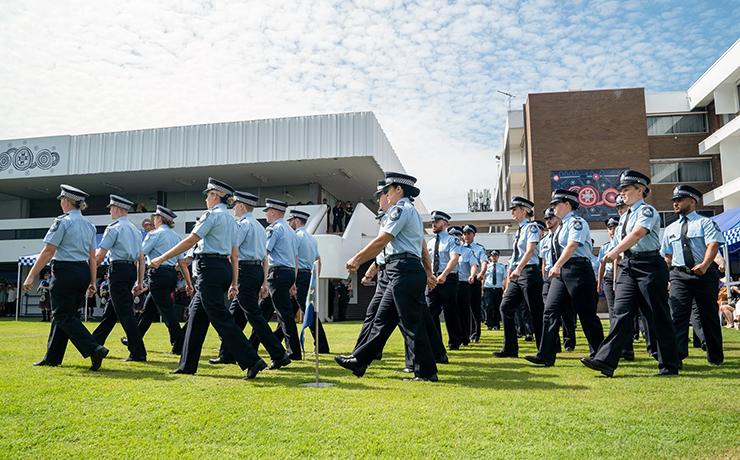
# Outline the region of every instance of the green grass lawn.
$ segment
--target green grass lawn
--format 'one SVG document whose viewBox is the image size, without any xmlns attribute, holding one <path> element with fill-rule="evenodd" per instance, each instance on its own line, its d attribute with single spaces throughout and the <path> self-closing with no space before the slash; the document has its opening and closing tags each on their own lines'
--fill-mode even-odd
<svg viewBox="0 0 740 460">
<path fill-rule="evenodd" d="M 536 368 L 521 359 L 494 359 L 490 352 L 501 347 L 503 332 L 484 331 L 481 343 L 450 353 L 450 364 L 440 366 L 439 383 L 404 382 L 393 370 L 403 367 L 403 349 L 401 335 L 395 331 L 381 361 L 372 365 L 360 380 L 335 364 L 330 354 L 320 356 L 321 380 L 336 384 L 325 389 L 298 386 L 315 380 L 313 356 L 278 371 L 263 371 L 255 380 L 245 381 L 238 366 L 210 366 L 206 360 L 216 356 L 219 339 L 212 328 L 207 338 L 197 376 L 169 375 L 168 371 L 176 368 L 177 357 L 163 354 L 169 348 L 164 324 L 154 324 L 145 338 L 150 357 L 147 363 L 124 363 L 127 352 L 117 339 L 123 334 L 118 325 L 106 345 L 112 351 L 99 372 L 88 371 L 89 363 L 70 345 L 63 365 L 55 368 L 31 366 L 43 357 L 49 324 L 37 321 L 0 321 L 0 458 L 169 458 L 426 458 L 526 459 L 537 458 L 740 458 L 740 416 L 738 384 L 740 375 L 740 332 L 724 329 L 726 364 L 721 369 L 709 366 L 701 350 L 693 349 L 678 378 L 652 378 L 658 364 L 645 353 L 643 341 L 636 344 L 636 362 L 622 364 L 610 380 L 582 366 L 578 360 L 587 355 L 587 345 L 581 333 L 576 352 L 561 354 L 554 368 Z M 333 354 L 350 353 L 359 330 L 359 322 L 325 324 Z M 520 356 L 534 352 L 533 343 L 521 342 Z"/>
</svg>

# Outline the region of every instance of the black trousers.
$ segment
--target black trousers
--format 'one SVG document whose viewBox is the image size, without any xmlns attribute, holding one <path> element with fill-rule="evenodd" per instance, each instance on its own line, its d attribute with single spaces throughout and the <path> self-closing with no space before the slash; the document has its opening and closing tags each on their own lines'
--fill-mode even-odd
<svg viewBox="0 0 740 460">
<path fill-rule="evenodd" d="M 467 277 L 458 282 L 457 297 L 457 301 L 460 321 L 462 345 L 467 345 L 470 343 L 471 327 L 471 309 L 470 304 L 471 286 L 468 282 Z"/>
<path fill-rule="evenodd" d="M 109 267 L 109 284 L 110 298 L 106 305 L 103 316 L 100 323 L 94 331 L 93 336 L 100 345 L 104 345 L 116 323 L 120 321 L 128 340 L 128 348 L 131 357 L 136 359 L 145 358 L 147 354 L 134 312 L 133 295 L 131 291 L 137 279 L 137 269 L 135 264 L 113 261 Z"/>
<path fill-rule="evenodd" d="M 463 342 L 463 337 L 457 300 L 458 278 L 457 274 L 448 275 L 444 284 L 438 284 L 434 290 L 426 289 L 426 302 L 430 310 L 431 315 L 439 335 L 442 336 L 441 325 L 439 317 L 444 308 L 445 322 L 449 338 L 448 343 L 451 348 L 458 348 Z"/>
<path fill-rule="evenodd" d="M 231 302 L 230 311 L 237 326 L 243 331 L 248 322 L 252 328 L 252 333 L 258 340 L 253 341 L 250 335 L 250 342 L 255 350 L 262 343 L 272 360 L 280 359 L 286 351 L 267 323 L 269 318 L 265 318 L 259 304 L 259 292 L 264 280 L 264 271 L 262 265 L 254 265 L 240 264 L 238 282 L 239 294 Z M 229 351 L 223 341 L 218 355 L 224 360 L 232 361 L 234 357 Z M 269 309 L 272 310 L 272 304 Z"/>
<path fill-rule="evenodd" d="M 692 305 L 691 316 L 691 323 L 693 330 L 693 348 L 701 348 L 704 343 L 705 346 L 705 340 L 704 333 L 700 318 L 699 310 L 695 300 Z"/>
<path fill-rule="evenodd" d="M 486 311 L 486 324 L 488 328 L 496 328 L 500 327 L 501 316 L 500 307 L 503 295 L 503 288 L 484 288 L 484 303 Z"/>
<path fill-rule="evenodd" d="M 157 316 L 156 311 L 161 316 L 169 332 L 170 343 L 174 354 L 181 354 L 184 340 L 184 336 L 175 309 L 173 296 L 177 286 L 177 273 L 174 267 L 161 267 L 157 269 L 149 268 L 148 272 L 149 280 L 149 291 L 144 302 L 143 309 L 138 318 L 138 328 L 143 338 Z"/>
<path fill-rule="evenodd" d="M 381 300 L 367 341 L 354 350 L 353 354 L 360 363 L 369 364 L 382 349 L 399 320 L 401 330 L 407 345 L 407 352 L 413 365 L 414 372 L 417 377 L 429 378 L 437 373 L 434 354 L 427 330 L 431 325 L 429 319 L 425 320 L 425 309 L 429 311 L 423 297 L 426 284 L 426 274 L 418 259 L 393 259 L 386 264 L 388 284 Z M 390 313 L 395 306 L 396 315 Z"/>
<path fill-rule="evenodd" d="M 710 363 L 720 364 L 724 361 L 722 341 L 722 334 L 717 300 L 719 288 L 719 271 L 713 264 L 704 275 L 700 276 L 673 269 L 670 274 L 670 302 L 673 324 L 676 331 L 676 337 L 679 359 L 683 360 L 688 357 L 689 351 L 688 343 L 689 339 L 688 332 L 693 303 L 695 300 L 706 347 L 707 358 Z"/>
<path fill-rule="evenodd" d="M 517 329 L 517 336 L 520 338 L 525 336 L 534 334 L 534 327 L 532 323 L 532 316 L 525 300 L 523 300 L 520 305 L 515 314 L 515 322 Z"/>
<path fill-rule="evenodd" d="M 51 328 L 47 344 L 47 352 L 43 360 L 51 364 L 58 365 L 62 363 L 68 341 L 71 341 L 84 358 L 90 356 L 99 344 L 81 321 L 79 311 L 85 304 L 86 290 L 90 283 L 90 269 L 87 262 L 72 262 L 52 261 L 50 291 L 52 315 Z"/>
<path fill-rule="evenodd" d="M 479 340 L 481 333 L 481 325 L 483 313 L 482 310 L 482 282 L 476 279 L 473 284 L 470 285 L 470 306 L 471 314 L 470 339 L 475 341 Z"/>
<path fill-rule="evenodd" d="M 576 344 L 576 315 L 575 310 L 572 305 L 567 305 L 561 310 L 560 325 L 562 327 L 563 347 L 568 348 L 575 348 Z M 543 277 L 543 304 L 547 305 L 547 297 L 549 293 L 551 280 L 549 277 Z M 557 348 L 560 352 L 560 347 Z"/>
<path fill-rule="evenodd" d="M 562 267 L 560 276 L 551 278 L 547 301 L 544 308 L 543 329 L 543 337 L 538 356 L 549 362 L 555 362 L 559 343 L 559 327 L 563 311 L 569 308 L 574 308 L 581 322 L 582 327 L 592 353 L 597 350 L 604 338 L 602 326 L 596 312 L 596 282 L 590 261 L 586 260 L 568 262 Z M 562 319 L 563 324 L 570 321 L 564 315 Z"/>
<path fill-rule="evenodd" d="M 610 328 L 614 321 L 614 313 L 613 315 L 615 296 L 613 271 L 607 271 L 604 276 L 602 288 L 607 301 L 608 312 L 609 316 Z M 634 356 L 633 340 L 629 340 L 625 345 L 623 351 L 623 355 L 629 355 Z M 632 325 L 628 324 L 624 327 L 634 326 L 634 320 Z M 640 316 L 638 309 L 636 316 Z"/>
<path fill-rule="evenodd" d="M 290 289 L 295 282 L 295 274 L 294 270 L 288 269 L 270 269 L 268 276 L 268 288 L 273 307 L 277 314 L 278 320 L 284 336 L 286 345 L 286 350 L 292 360 L 302 360 L 302 355 L 299 336 L 297 330 L 290 293 Z"/>
<path fill-rule="evenodd" d="M 196 373 L 202 349 L 208 330 L 209 324 L 212 324 L 224 343 L 229 349 L 242 370 L 251 367 L 261 359 L 235 322 L 224 301 L 232 279 L 232 270 L 231 263 L 225 258 L 202 258 L 196 260 L 199 275 L 197 281 L 197 287 L 190 306 L 190 311 L 186 329 L 183 349 L 178 369 L 185 373 Z"/>
<path fill-rule="evenodd" d="M 518 344 L 514 316 L 522 301 L 526 301 L 528 307 L 531 314 L 537 346 L 539 348 L 542 339 L 544 306 L 542 300 L 542 290 L 543 282 L 539 266 L 529 265 L 523 269 L 520 277 L 510 281 L 502 301 L 501 308 L 504 330 L 504 337 L 503 352 L 518 352 Z"/>
<path fill-rule="evenodd" d="M 354 348 L 355 351 L 369 339 L 373 324 L 384 294 L 387 288 L 388 282 L 387 276 L 384 268 L 378 271 L 377 278 L 376 289 L 372 298 L 367 307 L 364 320 Z M 393 305 L 394 309 L 395 311 L 395 305 Z M 354 355 L 354 350 L 352 354 Z"/>
<path fill-rule="evenodd" d="M 635 312 L 639 307 L 648 322 L 655 329 L 659 368 L 677 372 L 680 363 L 676 341 L 676 337 L 670 313 L 667 288 L 669 276 L 665 261 L 657 254 L 648 258 L 631 260 L 626 258 L 619 262 L 615 292 L 614 321 L 607 336 L 595 354 L 595 358 L 614 368 L 618 366 L 621 353 L 628 341 L 632 339 L 632 323 Z"/>
</svg>

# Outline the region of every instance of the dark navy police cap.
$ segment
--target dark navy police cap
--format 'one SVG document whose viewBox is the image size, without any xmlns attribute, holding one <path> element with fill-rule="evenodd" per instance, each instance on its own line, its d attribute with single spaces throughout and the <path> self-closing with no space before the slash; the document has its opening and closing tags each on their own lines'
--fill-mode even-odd
<svg viewBox="0 0 740 460">
<path fill-rule="evenodd" d="M 556 217 L 555 211 L 551 208 L 546 208 L 544 211 L 544 218 L 546 219 L 554 217 Z"/>
<path fill-rule="evenodd" d="M 526 208 L 532 210 L 534 206 L 533 202 L 529 200 L 519 196 L 514 196 L 511 200 L 510 206 L 509 206 L 508 210 L 512 210 L 514 208 L 518 206 Z"/>
<path fill-rule="evenodd" d="M 435 221 L 440 220 L 444 220 L 448 222 L 452 219 L 451 218 L 446 212 L 436 210 L 431 213 L 432 220 Z"/>
<path fill-rule="evenodd" d="M 477 229 L 474 225 L 470 224 L 465 224 L 462 228 L 463 233 L 467 232 L 471 232 L 475 234 L 477 234 Z"/>
<path fill-rule="evenodd" d="M 701 192 L 694 188 L 690 186 L 686 185 L 677 185 L 673 190 L 673 195 L 671 200 L 674 200 L 686 197 L 694 199 L 698 203 L 703 196 Z"/>
<path fill-rule="evenodd" d="M 457 226 L 453 226 L 448 228 L 448 233 L 454 236 L 460 237 L 462 234 L 463 233 L 461 228 Z"/>
<path fill-rule="evenodd" d="M 609 218 L 605 220 L 605 223 L 606 227 L 615 227 L 619 225 L 619 218 L 615 217 L 609 217 Z"/>
<path fill-rule="evenodd" d="M 221 181 L 209 177 L 208 182 L 207 188 L 203 192 L 204 195 L 207 195 L 211 190 L 216 191 L 224 194 L 228 196 L 232 196 L 235 191 L 232 187 L 225 183 Z"/>
<path fill-rule="evenodd" d="M 557 189 L 552 191 L 550 205 L 552 206 L 562 201 L 567 201 L 571 202 L 573 209 L 577 209 L 580 205 L 578 201 L 578 192 L 574 191 L 562 189 Z"/>
<path fill-rule="evenodd" d="M 304 221 L 307 221 L 310 216 L 311 215 L 303 211 L 295 209 L 294 209 L 290 211 L 290 215 L 288 220 L 295 218 L 298 218 Z"/>
<path fill-rule="evenodd" d="M 491 256 L 498 256 L 500 255 L 499 251 L 494 249 L 495 250 L 491 250 L 490 253 Z"/>
<path fill-rule="evenodd" d="M 280 200 L 272 199 L 267 199 L 265 200 L 266 204 L 266 208 L 268 209 L 270 208 L 275 209 L 278 211 L 284 212 L 286 211 L 288 207 L 288 203 Z"/>
<path fill-rule="evenodd" d="M 90 195 L 85 192 L 77 188 L 64 184 L 60 184 L 61 192 L 57 199 L 67 198 L 73 201 L 84 201 Z"/>
<path fill-rule="evenodd" d="M 633 184 L 640 184 L 646 187 L 646 188 L 650 185 L 651 181 L 649 177 L 639 172 L 632 170 L 625 170 L 620 176 L 620 181 L 619 186 L 622 187 Z"/>
<path fill-rule="evenodd" d="M 373 196 L 377 199 L 381 196 L 381 192 L 385 189 L 386 185 L 386 184 L 385 180 L 378 180 L 377 183 L 376 191 Z"/>
<path fill-rule="evenodd" d="M 615 206 L 619 207 L 620 206 L 626 206 L 626 203 L 625 205 L 624 200 L 621 194 L 619 195 L 617 195 L 615 199 Z"/>
<path fill-rule="evenodd" d="M 234 197 L 236 202 L 241 202 L 249 206 L 253 207 L 257 206 L 259 201 L 259 197 L 250 193 L 246 192 L 238 191 L 234 191 Z"/>
<path fill-rule="evenodd" d="M 545 230 L 546 228 L 546 223 L 540 220 L 534 220 L 534 222 L 541 230 Z"/>
<path fill-rule="evenodd" d="M 415 197 L 419 195 L 420 191 L 415 185 L 417 180 L 415 177 L 405 174 L 394 172 L 386 172 L 385 181 L 385 185 L 405 185 L 411 188 L 411 197 Z"/>
<path fill-rule="evenodd" d="M 157 208 L 154 214 L 159 215 L 165 218 L 172 220 L 173 220 L 178 217 L 177 216 L 174 212 L 167 208 L 163 206 L 157 204 Z"/>
<path fill-rule="evenodd" d="M 110 194 L 109 196 L 110 200 L 109 204 L 105 207 L 109 208 L 112 206 L 118 207 L 127 211 L 131 209 L 135 204 L 131 201 L 118 195 Z"/>
</svg>

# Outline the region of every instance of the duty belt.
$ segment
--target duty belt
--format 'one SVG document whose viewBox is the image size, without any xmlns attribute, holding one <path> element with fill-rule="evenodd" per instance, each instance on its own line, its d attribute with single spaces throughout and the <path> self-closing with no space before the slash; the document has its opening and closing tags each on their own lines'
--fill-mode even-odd
<svg viewBox="0 0 740 460">
<path fill-rule="evenodd" d="M 115 260 L 110 262 L 112 263 L 110 264 L 129 264 L 134 265 L 135 263 L 134 261 L 126 260 Z"/>
<path fill-rule="evenodd" d="M 311 269 L 298 269 L 298 273 L 310 273 L 311 271 Z"/>
<path fill-rule="evenodd" d="M 262 265 L 263 262 L 262 261 L 252 260 L 242 260 L 244 261 L 239 261 L 239 265 Z"/>
<path fill-rule="evenodd" d="M 653 250 L 655 251 L 633 252 L 629 251 L 625 251 L 625 257 L 631 260 L 636 260 L 645 259 L 656 256 L 659 256 L 659 250 Z"/>
<path fill-rule="evenodd" d="M 195 255 L 195 259 L 211 258 L 217 258 L 224 259 L 228 258 L 228 255 L 226 255 L 210 253 L 205 254 L 201 253 L 202 254 L 197 254 Z"/>
<path fill-rule="evenodd" d="M 406 252 L 404 253 L 394 254 L 390 255 L 386 255 L 386 262 L 389 262 L 393 260 L 402 259 L 412 259 L 419 260 L 421 259 L 417 256 L 413 254 Z"/>
<path fill-rule="evenodd" d="M 285 266 L 273 266 L 269 268 L 270 271 L 281 270 L 285 270 L 294 271 L 295 269 L 291 267 Z"/>
<path fill-rule="evenodd" d="M 576 264 L 575 263 L 589 262 L 590 264 L 590 259 L 586 257 L 572 257 L 564 264 L 567 265 L 572 263 Z"/>
<path fill-rule="evenodd" d="M 149 267 L 150 270 L 158 270 L 162 269 L 175 270 L 175 266 L 173 265 L 162 265 L 158 268 Z"/>
<path fill-rule="evenodd" d="M 687 273 L 688 274 L 694 274 L 694 273 L 690 268 L 683 266 L 671 266 L 671 270 L 674 270 Z"/>
</svg>

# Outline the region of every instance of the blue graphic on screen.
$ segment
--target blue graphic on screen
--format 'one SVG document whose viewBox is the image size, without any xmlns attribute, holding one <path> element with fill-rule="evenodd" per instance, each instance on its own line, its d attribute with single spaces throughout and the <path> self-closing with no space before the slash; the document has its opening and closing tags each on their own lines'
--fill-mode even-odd
<svg viewBox="0 0 740 460">
<path fill-rule="evenodd" d="M 627 168 L 619 169 L 575 170 L 551 171 L 551 189 L 565 189 L 578 192 L 579 209 L 574 212 L 588 221 L 604 221 L 609 217 L 617 214 L 615 203 L 616 197 L 620 193 L 619 182 L 619 176 Z"/>
</svg>

